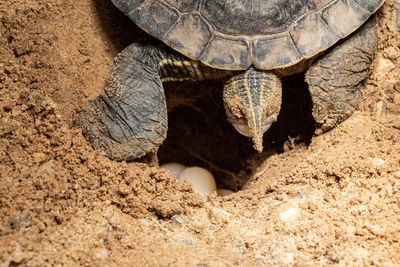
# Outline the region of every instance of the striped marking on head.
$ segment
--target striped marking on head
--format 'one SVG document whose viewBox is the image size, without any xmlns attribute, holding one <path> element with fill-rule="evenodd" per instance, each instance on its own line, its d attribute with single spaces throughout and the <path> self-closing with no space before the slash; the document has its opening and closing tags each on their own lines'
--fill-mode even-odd
<svg viewBox="0 0 400 267">
<path fill-rule="evenodd" d="M 250 133 L 254 143 L 254 147 L 260 152 L 262 149 L 262 140 L 264 132 L 268 129 L 275 120 L 280 109 L 281 99 L 281 87 L 279 79 L 276 75 L 264 71 L 260 71 L 251 68 L 229 79 L 225 85 L 224 94 L 225 107 L 226 107 L 229 120 L 232 122 L 236 129 L 239 125 L 247 124 Z"/>
<path fill-rule="evenodd" d="M 260 80 L 264 78 L 264 72 L 258 71 L 251 68 L 246 71 L 242 80 L 243 84 L 244 91 L 247 97 L 243 99 L 246 102 L 248 111 L 247 114 L 247 119 L 249 124 L 253 126 L 249 128 L 253 131 L 253 139 L 256 147 L 261 147 L 260 150 L 262 149 L 262 139 L 263 133 L 261 127 L 261 121 L 264 117 L 262 113 L 262 108 L 260 108 L 260 102 L 261 98 L 264 94 L 263 90 L 266 90 L 266 88 L 262 86 Z"/>
</svg>

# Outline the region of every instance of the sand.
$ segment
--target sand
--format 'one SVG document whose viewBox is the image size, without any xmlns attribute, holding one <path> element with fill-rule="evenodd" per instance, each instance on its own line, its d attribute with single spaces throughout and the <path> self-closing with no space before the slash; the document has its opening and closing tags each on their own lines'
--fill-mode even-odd
<svg viewBox="0 0 400 267">
<path fill-rule="evenodd" d="M 166 143 L 159 153 L 160 162 L 175 161 L 206 167 L 216 174 L 218 186 L 234 189 L 237 193 L 224 197 L 195 195 L 189 184 L 175 181 L 158 167 L 138 162 L 116 162 L 107 158 L 104 152 L 93 149 L 74 123 L 85 101 L 95 97 L 101 92 L 115 56 L 127 45 L 144 35 L 108 1 L 74 0 L 8 0 L 0 3 L 0 266 L 46 266 L 55 265 L 78 266 L 224 266 L 324 265 L 357 266 L 363 265 L 400 266 L 400 26 L 393 0 L 387 0 L 377 17 L 379 26 L 379 46 L 370 78 L 365 83 L 362 102 L 356 113 L 332 131 L 319 136 L 313 136 L 309 117 L 310 109 L 304 101 L 292 100 L 302 114 L 299 120 L 295 120 L 296 109 L 280 119 L 283 131 L 276 127 L 266 138 L 267 149 L 260 156 L 251 149 L 251 144 L 225 125 L 219 90 L 211 89 L 221 85 L 213 83 L 169 85 L 170 129 Z M 179 115 L 190 109 L 194 119 Z M 301 125 L 290 127 L 291 121 L 302 121 Z M 203 101 L 205 96 L 216 101 Z"/>
</svg>

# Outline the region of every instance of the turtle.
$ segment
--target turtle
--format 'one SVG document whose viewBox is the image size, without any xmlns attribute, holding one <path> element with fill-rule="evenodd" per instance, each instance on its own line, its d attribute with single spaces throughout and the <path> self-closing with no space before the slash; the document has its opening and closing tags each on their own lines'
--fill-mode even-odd
<svg viewBox="0 0 400 267">
<path fill-rule="evenodd" d="M 194 81 L 219 80 L 223 82 L 223 99 L 227 119 L 238 132 L 251 139 L 255 150 L 261 152 L 263 135 L 277 119 L 281 107 L 282 91 L 281 78 L 292 74 L 305 72 L 313 107 L 312 112 L 317 125 L 316 135 L 328 131 L 349 117 L 354 111 L 360 101 L 363 81 L 368 77 L 377 46 L 377 34 L 374 16 L 385 0 L 111 0 L 114 5 L 150 36 L 127 46 L 115 59 L 113 68 L 103 91 L 97 98 L 90 100 L 80 113 L 78 121 L 83 133 L 94 148 L 103 149 L 111 159 L 123 161 L 134 160 L 155 153 L 166 137 L 168 128 L 166 100 L 163 87 L 164 82 L 189 80 Z"/>
</svg>

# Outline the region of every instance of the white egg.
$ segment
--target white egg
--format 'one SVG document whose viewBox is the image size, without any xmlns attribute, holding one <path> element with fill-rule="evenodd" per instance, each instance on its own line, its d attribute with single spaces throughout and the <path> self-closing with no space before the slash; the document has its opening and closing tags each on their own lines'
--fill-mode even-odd
<svg viewBox="0 0 400 267">
<path fill-rule="evenodd" d="M 216 183 L 214 178 L 212 174 L 207 170 L 203 168 L 199 167 L 188 167 L 179 175 L 178 180 L 184 180 L 189 181 L 192 185 L 194 192 L 203 195 L 211 194 L 213 192 L 217 190 Z"/>
<path fill-rule="evenodd" d="M 187 167 L 182 164 L 174 162 L 170 162 L 172 163 L 167 163 L 160 166 L 160 168 L 167 170 L 167 171 L 172 178 L 177 179 L 181 172 Z"/>
<path fill-rule="evenodd" d="M 221 196 L 226 196 L 234 193 L 234 191 L 227 189 L 218 189 L 217 192 L 218 195 Z"/>
</svg>

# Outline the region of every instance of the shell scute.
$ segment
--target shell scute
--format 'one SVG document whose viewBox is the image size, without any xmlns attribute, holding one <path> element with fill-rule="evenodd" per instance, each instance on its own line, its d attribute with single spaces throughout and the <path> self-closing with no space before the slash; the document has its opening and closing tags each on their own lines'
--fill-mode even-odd
<svg viewBox="0 0 400 267">
<path fill-rule="evenodd" d="M 383 4 L 384 0 L 232 0 L 112 0 L 114 4 L 132 19 L 139 27 L 189 58 L 196 59 L 207 65 L 220 69 L 237 70 L 247 69 L 252 65 L 260 69 L 274 69 L 292 66 L 304 59 L 310 58 L 324 51 L 341 39 L 346 37 L 358 28 Z"/>
<path fill-rule="evenodd" d="M 191 58 L 198 59 L 201 55 L 205 49 L 207 44 L 211 37 L 212 33 L 207 24 L 202 17 L 197 14 L 183 14 L 173 28 L 169 32 L 165 37 L 164 42 L 173 47 L 177 49 L 182 53 L 190 57 Z M 197 36 L 194 39 L 193 36 Z"/>
<path fill-rule="evenodd" d="M 333 32 L 342 38 L 343 38 L 352 32 L 364 21 L 371 15 L 367 12 L 350 0 L 339 0 L 328 6 L 321 11 L 321 17 Z"/>
<path fill-rule="evenodd" d="M 301 55 L 299 54 L 290 37 L 288 34 L 284 33 L 284 34 L 276 36 L 269 38 L 261 39 L 254 42 L 254 64 L 256 68 L 263 69 L 270 69 L 275 67 L 284 66 L 292 62 L 296 62 L 302 59 Z"/>
<path fill-rule="evenodd" d="M 296 22 L 296 24 L 290 31 L 290 33 L 298 50 L 304 58 L 309 58 L 328 48 L 340 38 L 333 34 L 322 21 L 319 16 L 317 12 L 311 12 Z"/>
<path fill-rule="evenodd" d="M 127 15 L 140 27 L 146 30 L 147 32 L 155 37 L 162 39 L 162 38 L 175 24 L 179 17 L 179 13 L 172 9 L 168 6 L 159 1 L 155 0 L 148 0 Z"/>
<path fill-rule="evenodd" d="M 215 35 L 212 39 L 209 44 L 207 49 L 199 60 L 211 66 L 219 67 L 225 69 L 247 69 L 250 65 L 249 43 L 244 39 L 230 39 L 224 36 L 219 36 Z"/>
</svg>

